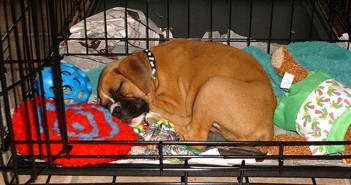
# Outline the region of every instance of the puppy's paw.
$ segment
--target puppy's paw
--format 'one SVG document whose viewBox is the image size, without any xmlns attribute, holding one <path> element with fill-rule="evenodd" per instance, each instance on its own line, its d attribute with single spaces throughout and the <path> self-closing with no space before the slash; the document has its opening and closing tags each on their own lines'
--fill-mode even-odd
<svg viewBox="0 0 351 185">
<path fill-rule="evenodd" d="M 154 122 L 159 120 L 163 118 L 162 115 L 161 115 L 158 113 L 152 112 L 148 112 L 145 117 L 145 120 L 150 124 L 154 123 Z"/>
<path fill-rule="evenodd" d="M 203 151 L 208 147 L 205 145 L 190 145 L 188 146 L 199 151 Z"/>
<path fill-rule="evenodd" d="M 200 138 L 198 135 L 196 135 L 192 134 L 192 131 L 186 130 L 186 127 L 178 127 L 177 129 L 176 127 L 177 133 L 179 136 L 180 140 L 185 141 L 198 142 L 200 143 L 194 143 L 187 145 L 190 147 L 199 151 L 202 151 L 206 149 L 207 148 L 206 141 L 208 140 Z"/>
<path fill-rule="evenodd" d="M 179 132 L 176 132 L 176 136 L 178 137 L 180 141 L 184 141 L 185 139 L 184 135 Z"/>
</svg>

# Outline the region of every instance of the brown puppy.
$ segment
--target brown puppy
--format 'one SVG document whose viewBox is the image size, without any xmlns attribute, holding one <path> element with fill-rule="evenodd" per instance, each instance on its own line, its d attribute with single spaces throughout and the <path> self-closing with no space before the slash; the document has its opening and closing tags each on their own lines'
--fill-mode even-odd
<svg viewBox="0 0 351 185">
<path fill-rule="evenodd" d="M 232 141 L 270 141 L 273 136 L 273 115 L 276 104 L 275 96 L 272 90 L 270 80 L 262 67 L 252 56 L 242 50 L 221 44 L 209 42 L 178 39 L 149 49 L 153 55 L 150 59 L 144 51 L 137 52 L 123 59 L 109 64 L 102 72 L 99 83 L 99 100 L 102 105 L 110 109 L 112 114 L 132 123 L 137 117 L 147 112 L 153 112 L 174 122 L 177 130 L 181 133 L 186 140 L 206 140 L 210 130 L 215 130 L 221 133 L 225 139 Z M 155 60 L 157 73 L 154 78 L 152 65 L 153 56 Z M 261 151 L 266 152 L 268 147 L 261 147 Z M 205 147 L 197 146 L 198 150 Z"/>
</svg>

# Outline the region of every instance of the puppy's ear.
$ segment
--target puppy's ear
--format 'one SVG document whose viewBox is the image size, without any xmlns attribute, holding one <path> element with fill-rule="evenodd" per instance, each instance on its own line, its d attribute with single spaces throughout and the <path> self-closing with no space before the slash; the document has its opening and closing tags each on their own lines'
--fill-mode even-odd
<svg viewBox="0 0 351 185">
<path fill-rule="evenodd" d="M 137 52 L 121 61 L 118 68 L 116 68 L 115 72 L 121 74 L 129 80 L 134 84 L 147 95 L 151 90 L 151 83 L 152 78 L 150 68 L 147 57 L 143 52 Z"/>
</svg>

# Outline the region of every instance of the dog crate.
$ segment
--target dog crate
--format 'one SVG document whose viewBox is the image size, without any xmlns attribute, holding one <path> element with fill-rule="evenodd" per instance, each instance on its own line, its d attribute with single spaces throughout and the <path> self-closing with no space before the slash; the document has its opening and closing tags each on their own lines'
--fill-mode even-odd
<svg viewBox="0 0 351 185">
<path fill-rule="evenodd" d="M 88 139 L 71 139 L 71 120 L 81 112 L 67 119 L 69 109 L 65 97 L 67 87 L 63 84 L 62 69 L 62 60 L 73 64 L 85 72 L 91 74 L 90 80 L 96 82 L 97 78 L 95 69 L 103 67 L 108 62 L 127 56 L 136 50 L 148 48 L 176 38 L 184 38 L 217 42 L 245 49 L 252 47 L 261 50 L 258 54 L 269 56 L 280 45 L 288 45 L 292 43 L 330 43 L 343 47 L 344 52 L 349 52 L 350 44 L 351 7 L 349 0 L 132 0 L 2 0 L 0 7 L 0 51 L 0 72 L 1 78 L 0 97 L 1 115 L 1 157 L 0 164 L 3 184 L 195 184 L 326 184 L 340 184 L 351 178 L 351 167 L 341 161 L 351 158 L 351 154 L 317 155 L 284 154 L 285 147 L 305 147 L 311 145 L 351 145 L 351 141 L 286 141 L 256 142 L 250 141 L 234 142 L 213 140 L 209 141 L 152 141 Z M 169 154 L 164 152 L 168 146 L 202 145 L 221 149 L 220 154 Z M 42 74 L 42 69 L 52 66 L 53 85 L 50 89 L 55 96 L 50 102 L 55 106 L 54 111 L 39 93 L 48 77 Z M 157 146 L 158 152 L 147 155 L 141 154 L 120 153 L 119 146 Z M 260 146 L 276 146 L 279 153 L 264 155 L 250 152 L 239 147 Z M 103 164 L 67 165 L 56 162 L 60 160 L 76 160 L 82 162 L 92 159 L 114 159 Z M 103 153 L 100 146 L 112 145 L 116 153 Z M 72 151 L 80 145 L 85 145 L 84 149 L 73 155 Z M 89 100 L 93 104 L 96 99 L 95 88 Z M 14 116 L 19 109 L 24 112 L 16 121 Z M 53 116 L 56 120 L 54 125 L 48 124 Z M 57 136 L 52 133 L 51 127 L 55 127 Z M 351 61 L 350 67 L 344 71 L 350 75 Z M 82 181 L 73 179 L 80 176 Z M 51 114 L 38 114 L 47 111 Z M 19 126 L 18 119 L 24 123 Z M 18 149 L 22 146 L 26 152 Z M 65 177 L 72 177 L 69 182 Z"/>
</svg>

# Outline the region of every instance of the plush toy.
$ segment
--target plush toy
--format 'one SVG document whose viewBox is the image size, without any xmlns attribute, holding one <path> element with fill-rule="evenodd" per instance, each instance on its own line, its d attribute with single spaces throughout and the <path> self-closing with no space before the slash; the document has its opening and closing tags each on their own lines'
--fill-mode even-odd
<svg viewBox="0 0 351 185">
<path fill-rule="evenodd" d="M 275 112 L 274 121 L 276 125 L 283 129 L 297 132 L 299 136 L 291 136 L 285 140 L 327 141 L 343 141 L 350 138 L 351 133 L 350 129 L 351 121 L 351 89 L 332 78 L 326 73 L 319 71 L 309 71 L 301 66 L 291 55 L 286 47 L 281 47 L 272 54 L 272 64 L 276 71 L 281 75 L 288 73 L 294 76 L 293 84 L 286 95 L 278 100 L 277 108 Z M 302 152 L 307 154 L 310 152 L 314 155 L 319 155 L 350 152 L 351 146 L 347 145 L 346 150 L 344 145 L 314 145 L 309 147 L 310 151 Z M 284 140 L 284 136 L 276 139 L 279 140 Z M 348 158 L 345 162 L 351 162 Z M 277 151 L 270 150 L 274 153 Z"/>
<path fill-rule="evenodd" d="M 282 76 L 286 73 L 293 74 L 294 78 L 293 82 L 298 82 L 304 79 L 308 76 L 308 70 L 303 67 L 292 57 L 287 48 L 282 46 L 283 47 L 280 47 L 273 53 L 271 63 L 277 73 Z"/>
<path fill-rule="evenodd" d="M 134 128 L 134 131 L 140 135 L 139 140 L 144 141 L 179 141 L 180 137 L 175 129 L 174 123 L 166 119 L 160 119 L 151 124 L 145 123 L 141 123 Z M 193 155 L 201 152 L 184 145 L 163 145 L 163 155 Z M 159 155 L 159 149 L 157 145 L 151 144 L 146 146 L 143 150 L 134 151 L 134 155 Z"/>
<path fill-rule="evenodd" d="M 53 163 L 57 165 L 70 166 L 78 166 L 93 165 L 112 162 L 117 159 L 116 155 L 127 155 L 132 148 L 132 144 L 82 143 L 85 141 L 109 141 L 136 140 L 136 135 L 133 130 L 133 128 L 122 122 L 111 114 L 108 110 L 96 104 L 82 103 L 66 105 L 65 110 L 67 130 L 67 135 L 70 147 L 72 147 L 70 153 L 70 158 L 66 158 L 64 153 L 59 153 L 63 151 L 62 137 L 55 104 L 54 100 L 43 99 L 39 97 L 35 100 L 30 100 L 23 102 L 17 108 L 13 116 L 13 123 L 14 137 L 16 142 L 16 149 L 20 155 L 29 155 L 33 152 L 37 159 L 42 155 L 44 160 L 48 162 L 48 149 L 54 157 L 58 157 L 57 159 L 53 159 Z M 96 154 L 103 155 L 114 155 L 114 157 L 109 158 L 97 157 Z M 30 147 L 29 138 L 32 138 L 33 147 Z M 74 155 L 82 155 L 87 157 L 81 157 L 75 158 Z M 47 118 L 47 125 L 43 122 Z M 49 138 L 50 145 L 46 144 Z M 35 117 L 37 117 L 38 123 L 36 123 Z M 28 135 L 28 129 L 32 135 Z M 30 148 L 35 149 L 31 152 Z M 44 104 L 46 111 L 44 111 Z"/>
</svg>

